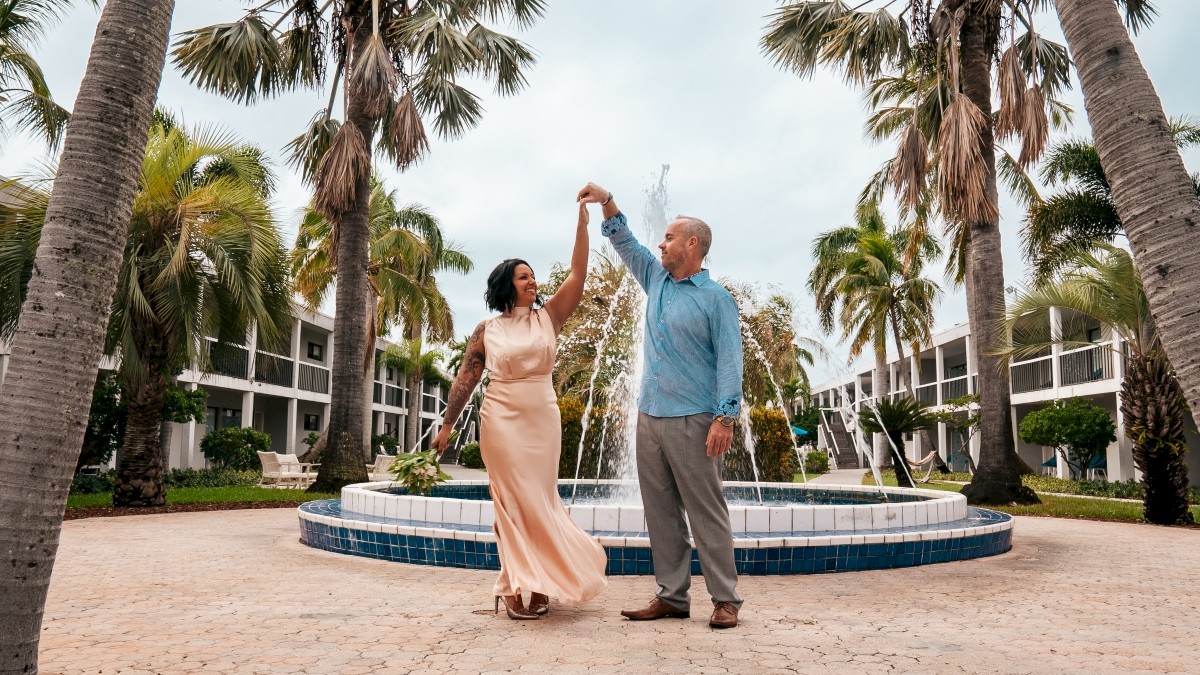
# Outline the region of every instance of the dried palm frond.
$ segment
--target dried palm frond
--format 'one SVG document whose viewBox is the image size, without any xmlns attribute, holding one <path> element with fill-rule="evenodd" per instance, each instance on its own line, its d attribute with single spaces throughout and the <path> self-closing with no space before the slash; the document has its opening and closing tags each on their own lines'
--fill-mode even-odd
<svg viewBox="0 0 1200 675">
<path fill-rule="evenodd" d="M 1019 161 L 1022 167 L 1027 167 L 1041 156 L 1045 149 L 1048 136 L 1049 124 L 1045 108 L 1045 102 L 1041 88 L 1035 84 L 1029 87 L 1024 93 L 1022 105 L 1023 113 L 1020 131 L 1022 139 L 1022 146 Z"/>
<path fill-rule="evenodd" d="M 399 168 L 404 169 L 419 159 L 430 148 L 421 117 L 416 105 L 412 92 L 408 90 L 395 104 L 388 129 L 389 143 Z"/>
<path fill-rule="evenodd" d="M 350 86 L 362 96 L 370 116 L 378 115 L 392 98 L 397 90 L 398 76 L 395 66 L 380 34 L 374 33 L 369 38 L 351 73 Z"/>
<path fill-rule="evenodd" d="M 890 176 L 891 182 L 902 204 L 909 208 L 914 208 L 919 204 L 924 190 L 928 156 L 928 147 L 927 140 L 914 119 L 903 133 L 897 153 L 893 161 Z"/>
<path fill-rule="evenodd" d="M 949 212 L 964 222 L 994 222 L 998 215 L 997 205 L 986 190 L 988 168 L 982 152 L 980 138 L 988 123 L 987 119 L 975 104 L 964 94 L 956 94 L 945 113 L 939 133 L 938 152 L 940 159 L 940 185 L 941 197 Z"/>
<path fill-rule="evenodd" d="M 1017 133 L 1024 117 L 1023 105 L 1025 85 L 1025 77 L 1020 66 L 1019 56 L 1016 46 L 1012 45 L 1004 53 L 1000 61 L 998 71 L 999 111 L 995 131 L 996 140 L 1002 142 Z"/>
<path fill-rule="evenodd" d="M 365 140 L 356 125 L 347 123 L 340 126 L 330 146 L 321 159 L 315 174 L 314 204 L 318 211 L 336 223 L 339 215 L 353 208 L 359 182 L 370 171 L 370 157 Z"/>
</svg>

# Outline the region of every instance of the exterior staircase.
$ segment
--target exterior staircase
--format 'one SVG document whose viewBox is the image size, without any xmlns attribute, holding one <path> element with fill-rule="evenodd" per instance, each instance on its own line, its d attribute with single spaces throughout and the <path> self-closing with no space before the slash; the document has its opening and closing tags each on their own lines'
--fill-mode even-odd
<svg viewBox="0 0 1200 675">
<path fill-rule="evenodd" d="M 470 403 L 465 407 L 452 429 L 458 431 L 457 437 L 450 443 L 439 462 L 445 464 L 457 464 L 460 451 L 474 436 L 474 430 L 478 428 L 474 404 Z"/>
<path fill-rule="evenodd" d="M 837 410 L 822 410 L 822 423 L 825 428 L 826 436 L 830 443 L 830 449 L 835 457 L 837 469 L 856 469 L 861 467 L 855 449 L 854 440 L 846 428 L 842 416 Z"/>
</svg>

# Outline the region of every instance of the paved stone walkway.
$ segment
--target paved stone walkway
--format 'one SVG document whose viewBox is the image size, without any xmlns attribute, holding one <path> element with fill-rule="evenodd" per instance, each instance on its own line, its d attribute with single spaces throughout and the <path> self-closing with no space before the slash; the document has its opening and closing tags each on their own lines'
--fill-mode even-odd
<svg viewBox="0 0 1200 675">
<path fill-rule="evenodd" d="M 386 563 L 318 551 L 298 544 L 295 512 L 288 509 L 171 514 L 67 521 L 49 598 L 41 652 L 42 673 L 254 673 L 557 672 L 646 673 L 875 672 L 1006 673 L 1200 672 L 1200 617 L 1196 584 L 1200 561 L 1200 531 L 1053 519 L 1018 519 L 1014 550 L 992 558 L 900 570 L 789 577 L 742 577 L 742 625 L 730 631 L 712 631 L 700 577 L 692 619 L 633 624 L 619 617 L 619 608 L 641 606 L 655 590 L 649 578 L 615 577 L 604 595 L 580 608 L 553 606 L 548 618 L 520 623 L 492 614 L 492 573 Z"/>
</svg>

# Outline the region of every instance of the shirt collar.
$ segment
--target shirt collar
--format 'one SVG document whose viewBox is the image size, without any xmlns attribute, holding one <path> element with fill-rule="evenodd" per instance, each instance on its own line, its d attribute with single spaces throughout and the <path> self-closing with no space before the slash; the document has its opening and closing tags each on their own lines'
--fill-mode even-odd
<svg viewBox="0 0 1200 675">
<path fill-rule="evenodd" d="M 677 283 L 682 283 L 690 281 L 693 285 L 699 287 L 711 282 L 710 274 L 708 268 L 703 268 L 694 275 L 678 281 Z"/>
</svg>

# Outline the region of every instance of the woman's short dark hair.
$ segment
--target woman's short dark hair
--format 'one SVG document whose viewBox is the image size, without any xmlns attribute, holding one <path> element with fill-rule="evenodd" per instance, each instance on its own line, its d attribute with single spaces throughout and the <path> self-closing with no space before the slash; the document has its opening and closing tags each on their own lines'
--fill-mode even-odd
<svg viewBox="0 0 1200 675">
<path fill-rule="evenodd" d="M 493 311 L 504 313 L 512 310 L 515 305 L 517 290 L 513 282 L 516 266 L 523 265 L 532 268 L 525 260 L 514 258 L 503 260 L 489 275 L 485 295 L 485 301 L 488 308 Z M 534 305 L 540 306 L 545 303 L 539 293 Z"/>
</svg>

